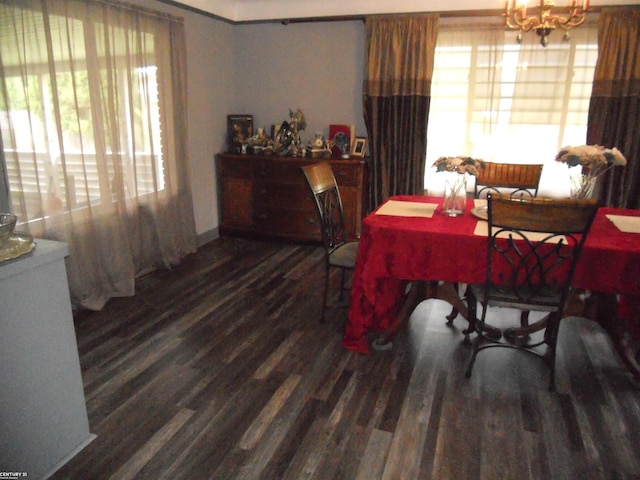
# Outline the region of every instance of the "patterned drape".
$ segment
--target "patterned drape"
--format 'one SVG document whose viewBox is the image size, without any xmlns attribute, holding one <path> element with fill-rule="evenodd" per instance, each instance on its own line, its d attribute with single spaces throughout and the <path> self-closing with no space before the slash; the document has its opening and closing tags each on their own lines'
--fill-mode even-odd
<svg viewBox="0 0 640 480">
<path fill-rule="evenodd" d="M 604 180 L 600 193 L 600 200 L 608 206 L 631 208 L 640 208 L 640 7 L 625 7 L 603 9 L 599 19 L 598 34 L 599 55 L 596 68 L 588 120 L 587 143 L 618 148 L 627 158 L 627 167 L 610 170 Z"/>
<path fill-rule="evenodd" d="M 363 92 L 364 115 L 370 142 L 371 163 L 370 168 L 369 209 L 373 209 L 390 196 L 401 194 L 415 194 L 423 192 L 425 165 L 427 124 L 430 102 L 430 92 L 434 63 L 434 55 L 439 25 L 439 15 L 401 15 L 396 16 L 370 17 L 366 19 L 366 53 Z"/>
</svg>

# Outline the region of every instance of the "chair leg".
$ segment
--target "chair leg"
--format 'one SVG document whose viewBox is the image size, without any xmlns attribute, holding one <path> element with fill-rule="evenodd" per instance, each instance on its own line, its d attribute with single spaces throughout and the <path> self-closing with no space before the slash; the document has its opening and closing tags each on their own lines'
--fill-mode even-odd
<svg viewBox="0 0 640 480">
<path fill-rule="evenodd" d="M 487 306 L 483 306 L 483 311 L 480 319 L 477 318 L 477 313 L 478 301 L 469 287 L 464 295 L 467 297 L 468 313 L 470 321 L 469 331 L 464 338 L 466 343 L 472 342 L 469 339 L 469 333 L 477 333 L 476 337 L 473 342 L 473 352 L 465 374 L 470 379 L 476 358 L 480 350 L 481 342 L 485 342 L 481 331 L 484 325 Z"/>
<path fill-rule="evenodd" d="M 547 359 L 550 372 L 548 391 L 553 392 L 555 391 L 555 364 L 556 354 L 555 345 L 547 347 L 549 348 L 548 355 L 548 359 Z"/>
<path fill-rule="evenodd" d="M 328 292 L 330 272 L 330 267 L 327 262 L 325 269 L 325 278 L 323 296 L 322 306 L 322 310 L 320 319 L 320 323 L 325 323 L 325 313 L 327 305 L 328 296 Z"/>
<path fill-rule="evenodd" d="M 472 372 L 477 355 L 479 350 L 478 350 L 477 346 L 474 345 L 474 350 L 472 354 L 472 356 L 469 362 L 465 375 L 467 378 L 471 378 Z"/>
<path fill-rule="evenodd" d="M 480 332 L 480 329 L 484 326 L 484 321 L 479 320 L 477 325 L 478 329 L 478 334 L 473 342 L 473 350 L 472 355 L 466 370 L 465 375 L 467 378 L 471 378 L 473 368 L 478 355 L 481 349 L 482 344 L 487 342 L 487 341 Z"/>
<path fill-rule="evenodd" d="M 468 319 L 469 324 L 467 329 L 463 330 L 463 334 L 465 335 L 463 342 L 467 344 L 471 342 L 470 337 L 470 333 L 477 333 L 477 330 L 476 330 L 478 322 L 477 315 L 477 300 L 469 288 L 468 288 L 465 295 L 467 301 Z"/>
<path fill-rule="evenodd" d="M 341 269 L 341 281 L 340 288 L 339 301 L 342 302 L 344 301 L 344 295 L 345 275 L 345 269 Z"/>
<path fill-rule="evenodd" d="M 561 319 L 561 315 L 558 311 L 554 313 L 550 314 L 547 327 L 544 334 L 544 340 L 547 345 L 548 351 L 548 359 L 547 359 L 550 370 L 549 391 L 555 391 L 555 371 L 556 349 L 557 341 L 559 330 L 559 326 Z"/>
</svg>

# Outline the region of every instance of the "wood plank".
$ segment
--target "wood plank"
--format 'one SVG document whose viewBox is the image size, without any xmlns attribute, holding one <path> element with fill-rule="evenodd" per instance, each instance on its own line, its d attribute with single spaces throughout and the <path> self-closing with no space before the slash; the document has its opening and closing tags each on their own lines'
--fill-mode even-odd
<svg viewBox="0 0 640 480">
<path fill-rule="evenodd" d="M 170 271 L 159 271 L 138 280 L 135 297 L 111 299 L 101 312 L 77 312 L 75 322 L 91 431 L 99 437 L 50 478 L 54 480 L 112 478 L 158 479 L 193 478 L 276 479 L 327 478 L 355 479 L 548 478 L 636 478 L 640 476 L 640 397 L 637 385 L 625 370 L 600 325 L 576 317 L 563 320 L 560 330 L 556 377 L 557 393 L 547 392 L 548 370 L 539 359 L 519 352 L 481 352 L 470 379 L 464 375 L 471 351 L 461 332 L 466 325 L 458 318 L 451 327 L 444 321 L 451 308 L 439 299 L 420 303 L 390 350 L 360 356 L 340 346 L 347 308 L 330 308 L 326 324 L 318 324 L 324 271 L 320 246 L 224 237 L 205 246 Z M 337 301 L 338 276 L 332 276 L 331 301 Z M 515 312 L 499 312 L 500 319 Z"/>
</svg>

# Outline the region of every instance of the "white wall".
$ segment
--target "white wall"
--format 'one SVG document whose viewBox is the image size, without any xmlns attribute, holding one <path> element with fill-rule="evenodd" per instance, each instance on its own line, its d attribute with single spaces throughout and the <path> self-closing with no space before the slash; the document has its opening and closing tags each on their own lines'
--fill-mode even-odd
<svg viewBox="0 0 640 480">
<path fill-rule="evenodd" d="M 236 81 L 236 113 L 254 115 L 254 126 L 270 128 L 271 124 L 280 124 L 289 117 L 289 110 L 302 109 L 308 126 L 301 136 L 304 141 L 312 138 L 315 132 L 322 132 L 326 137 L 330 124 L 355 125 L 357 136 L 367 136 L 362 110 L 362 87 L 364 52 L 364 23 L 360 21 L 344 21 L 340 22 L 323 22 L 283 25 L 278 23 L 233 26 L 236 61 L 235 77 Z"/>
<path fill-rule="evenodd" d="M 266 23 L 235 25 L 203 15 L 154 1 L 152 8 L 184 18 L 187 49 L 188 122 L 189 134 L 188 143 L 196 229 L 203 242 L 209 240 L 217 231 L 219 219 L 215 165 L 215 154 L 226 149 L 226 117 L 230 114 L 254 114 L 254 125 L 269 127 L 288 119 L 289 109 L 303 109 L 308 125 L 302 136 L 303 140 L 310 139 L 317 130 L 327 135 L 329 123 L 355 125 L 357 135 L 366 136 L 361 97 L 364 51 L 364 24 L 360 21 L 326 22 L 295 24 Z M 148 0 L 132 0 L 138 4 L 149 7 Z"/>
<path fill-rule="evenodd" d="M 203 242 L 211 239 L 219 224 L 219 219 L 215 167 L 215 154 L 225 148 L 226 122 L 227 112 L 233 112 L 235 108 L 235 93 L 234 66 L 235 62 L 233 25 L 204 15 L 156 1 L 142 0 L 130 0 L 133 3 L 184 18 L 187 55 L 188 131 L 188 149 L 196 230 Z"/>
<path fill-rule="evenodd" d="M 226 112 L 233 112 L 235 95 L 233 40 L 232 34 L 233 26 L 201 15 L 191 14 L 185 16 L 188 76 L 187 80 L 188 102 L 189 154 L 191 169 L 191 181 L 197 234 L 205 237 L 202 241 L 210 240 L 211 233 L 219 224 L 219 219 L 215 167 L 215 154 L 223 149 L 226 141 Z"/>
</svg>

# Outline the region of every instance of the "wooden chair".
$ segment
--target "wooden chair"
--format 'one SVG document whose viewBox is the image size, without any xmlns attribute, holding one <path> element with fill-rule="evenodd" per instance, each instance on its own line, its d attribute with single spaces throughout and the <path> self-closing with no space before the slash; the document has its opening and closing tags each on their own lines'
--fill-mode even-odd
<svg viewBox="0 0 640 480">
<path fill-rule="evenodd" d="M 358 246 L 358 242 L 347 242 L 345 233 L 343 208 L 338 186 L 330 164 L 325 161 L 301 167 L 312 193 L 318 210 L 323 245 L 325 252 L 325 276 L 322 311 L 320 322 L 324 323 L 326 309 L 328 305 L 328 291 L 331 268 L 337 268 L 341 270 L 341 280 L 339 301 L 343 301 L 345 288 L 345 271 L 354 270 Z"/>
<path fill-rule="evenodd" d="M 508 347 L 527 351 L 535 354 L 546 360 L 551 370 L 549 389 L 553 390 L 555 386 L 555 352 L 559 326 L 567 298 L 574 269 L 598 207 L 595 200 L 515 199 L 502 195 L 488 194 L 488 227 L 487 272 L 484 284 L 470 285 L 469 316 L 477 336 L 474 343 L 474 349 L 466 374 L 470 378 L 478 352 L 491 347 Z M 537 311 L 548 312 L 547 316 L 530 325 L 502 325 L 498 328 L 487 321 L 494 306 L 506 307 L 526 311 Z M 480 319 L 476 318 L 477 302 L 483 307 Z"/>
<path fill-rule="evenodd" d="M 489 193 L 494 193 L 502 194 L 507 193 L 514 198 L 520 197 L 521 198 L 526 197 L 533 198 L 537 196 L 543 164 L 514 164 L 491 162 L 485 162 L 485 169 L 479 169 L 474 190 L 474 199 L 486 198 Z M 451 312 L 446 316 L 447 321 L 447 325 L 452 325 L 454 319 L 458 316 L 458 312 L 454 307 Z M 522 323 L 526 324 L 528 316 L 527 312 L 522 312 Z M 463 298 L 467 298 L 466 291 Z"/>
<path fill-rule="evenodd" d="M 474 192 L 474 198 L 485 198 L 488 193 L 509 193 L 513 196 L 519 194 L 531 197 L 536 197 L 538 192 L 539 184 L 543 166 L 542 164 L 509 164 L 505 163 L 485 162 L 485 169 L 480 169 L 476 178 L 476 182 Z"/>
</svg>

